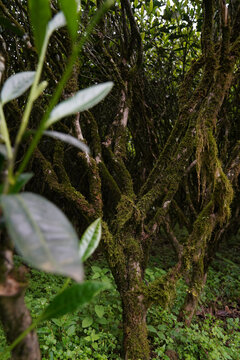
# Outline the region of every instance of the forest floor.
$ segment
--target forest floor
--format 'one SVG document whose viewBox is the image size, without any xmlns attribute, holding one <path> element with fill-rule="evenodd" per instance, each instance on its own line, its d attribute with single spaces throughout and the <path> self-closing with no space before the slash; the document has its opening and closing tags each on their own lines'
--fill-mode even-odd
<svg viewBox="0 0 240 360">
<path fill-rule="evenodd" d="M 191 326 L 187 328 L 183 323 L 177 322 L 177 315 L 186 294 L 186 285 L 180 281 L 178 286 L 177 301 L 170 312 L 159 307 L 152 307 L 148 313 L 148 325 L 152 359 L 173 360 L 177 359 L 192 360 L 240 360 L 240 236 L 234 238 L 227 244 L 222 245 L 210 269 L 206 286 L 202 295 L 197 314 Z M 96 255 L 85 265 L 86 278 L 99 280 L 108 283 L 108 289 L 95 298 L 91 303 L 78 312 L 48 321 L 39 326 L 38 333 L 43 360 L 111 360 L 109 359 L 120 360 L 122 331 L 120 299 L 108 266 L 101 256 Z M 61 288 L 66 280 L 62 277 L 50 275 L 34 270 L 29 271 L 29 287 L 26 294 L 26 302 L 34 320 L 41 311 Z M 151 281 L 166 272 L 168 268 L 174 264 L 174 254 L 167 244 L 155 244 L 152 260 L 146 272 L 146 280 Z M 0 328 L 0 353 L 6 345 L 3 333 Z M 16 263 L 20 262 L 17 256 Z"/>
</svg>

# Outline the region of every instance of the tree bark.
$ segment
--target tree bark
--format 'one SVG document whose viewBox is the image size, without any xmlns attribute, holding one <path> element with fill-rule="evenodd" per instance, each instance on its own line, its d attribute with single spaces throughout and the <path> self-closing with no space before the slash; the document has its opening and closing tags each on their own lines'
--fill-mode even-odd
<svg viewBox="0 0 240 360">
<path fill-rule="evenodd" d="M 15 296 L 4 296 L 0 297 L 0 317 L 7 339 L 8 343 L 12 343 L 19 335 L 31 325 L 31 316 L 24 302 L 24 291 L 22 291 Z M 40 360 L 41 358 L 37 335 L 35 331 L 31 331 L 12 351 L 11 360 Z"/>
<path fill-rule="evenodd" d="M 0 234 L 1 251 L 0 256 L 0 320 L 3 326 L 6 335 L 7 341 L 10 344 L 24 331 L 30 326 L 32 322 L 30 313 L 25 304 L 24 299 L 25 291 L 27 284 L 25 277 L 25 267 L 21 265 L 18 269 L 14 269 L 13 256 L 11 245 L 4 234 Z M 35 331 L 31 331 L 12 351 L 11 360 L 40 360 L 41 358 L 37 335 Z"/>
<path fill-rule="evenodd" d="M 148 333 L 146 321 L 147 309 L 143 302 L 143 296 L 139 294 L 134 293 L 133 291 L 128 291 L 130 292 L 121 294 L 122 299 L 123 313 L 123 331 L 124 339 L 123 341 L 124 355 L 125 353 L 124 360 L 150 360 L 150 351 L 147 337 Z"/>
</svg>

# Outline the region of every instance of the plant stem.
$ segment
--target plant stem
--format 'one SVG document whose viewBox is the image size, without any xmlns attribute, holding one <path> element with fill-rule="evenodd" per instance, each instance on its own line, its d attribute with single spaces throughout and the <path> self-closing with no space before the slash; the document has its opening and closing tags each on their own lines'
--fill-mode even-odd
<svg viewBox="0 0 240 360">
<path fill-rule="evenodd" d="M 17 175 L 21 174 L 25 169 L 31 157 L 34 150 L 38 144 L 40 140 L 45 129 L 45 125 L 50 113 L 54 107 L 57 103 L 61 95 L 63 89 L 65 85 L 69 79 L 71 75 L 73 66 L 83 47 L 86 42 L 91 34 L 94 28 L 99 22 L 103 16 L 115 2 L 114 0 L 107 0 L 97 12 L 84 33 L 77 44 L 74 45 L 72 52 L 62 77 L 58 84 L 47 109 L 40 123 L 39 127 L 36 132 L 34 137 L 18 170 Z"/>
<path fill-rule="evenodd" d="M 8 172 L 7 176 L 5 180 L 3 194 L 7 194 L 9 190 L 9 186 L 14 180 L 14 175 L 13 177 L 15 161 L 17 156 L 18 149 L 24 133 L 27 127 L 29 120 L 30 115 L 34 101 L 36 98 L 36 93 L 38 85 L 41 75 L 44 62 L 45 54 L 46 54 L 49 37 L 45 36 L 40 56 L 38 63 L 36 72 L 33 84 L 31 88 L 27 103 L 22 119 L 20 127 L 18 131 L 13 152 L 12 151 L 10 142 L 9 135 L 1 103 L 0 106 L 0 117 L 4 119 L 4 121 L 1 121 L 1 125 L 3 125 L 3 131 L 1 128 L 1 132 L 3 133 L 7 148 L 9 161 L 7 170 Z"/>
<path fill-rule="evenodd" d="M 8 159 L 11 159 L 13 156 L 13 154 L 10 140 L 9 133 L 7 126 L 6 120 L 5 117 L 3 110 L 2 104 L 0 101 L 0 130 L 2 135 L 5 142 L 7 151 Z"/>
<path fill-rule="evenodd" d="M 19 145 L 21 141 L 23 135 L 27 127 L 34 100 L 37 98 L 35 96 L 41 75 L 45 57 L 46 54 L 49 38 L 46 34 L 41 51 L 40 57 L 38 63 L 36 73 L 32 87 L 30 92 L 29 97 L 23 116 L 20 128 L 17 135 L 15 145 L 15 149 L 14 153 L 16 153 Z"/>
<path fill-rule="evenodd" d="M 71 280 L 71 278 L 67 278 L 64 284 L 60 290 L 58 294 L 62 293 L 68 286 Z"/>
</svg>

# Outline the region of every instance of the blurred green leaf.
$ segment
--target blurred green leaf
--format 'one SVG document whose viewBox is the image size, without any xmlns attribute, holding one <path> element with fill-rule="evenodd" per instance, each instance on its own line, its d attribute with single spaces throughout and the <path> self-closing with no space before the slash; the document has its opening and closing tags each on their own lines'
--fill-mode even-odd
<svg viewBox="0 0 240 360">
<path fill-rule="evenodd" d="M 149 13 L 152 13 L 153 9 L 153 0 L 150 0 L 149 5 Z"/>
<path fill-rule="evenodd" d="M 66 25 L 66 20 L 64 15 L 63 12 L 58 12 L 49 22 L 47 28 L 47 34 L 49 38 L 53 32 L 58 29 Z"/>
<path fill-rule="evenodd" d="M 76 325 L 72 324 L 74 325 L 72 325 L 68 328 L 66 332 L 68 335 L 69 336 L 71 336 L 75 334 L 76 330 Z"/>
<path fill-rule="evenodd" d="M 156 333 L 158 333 L 157 329 L 153 326 L 151 325 L 147 325 L 148 331 L 154 333 L 158 334 Z"/>
<path fill-rule="evenodd" d="M 10 187 L 10 191 L 8 191 L 12 194 L 15 194 L 19 192 L 27 183 L 33 176 L 35 174 L 31 173 L 21 173 L 16 180 L 16 183 L 12 186 Z"/>
<path fill-rule="evenodd" d="M 79 282 L 83 280 L 83 270 L 78 253 L 78 237 L 74 229 L 69 221 L 63 213 L 53 204 L 41 196 L 31 193 L 24 193 L 13 195 L 1 195 L 0 202 L 3 212 L 8 232 L 17 249 L 28 263 L 39 269 L 48 272 L 70 276 L 75 280 Z"/>
<path fill-rule="evenodd" d="M 85 304 L 90 302 L 93 297 L 100 291 L 104 288 L 103 284 L 99 282 L 86 281 L 86 282 L 80 284 L 76 284 L 65 290 L 56 296 L 53 300 L 47 307 L 40 316 L 41 321 L 48 320 L 52 318 L 56 318 L 75 311 Z"/>
<path fill-rule="evenodd" d="M 90 317 L 85 317 L 82 322 L 82 327 L 85 328 L 86 328 L 92 325 L 93 321 L 94 320 Z"/>
<path fill-rule="evenodd" d="M 73 41 L 75 41 L 77 36 L 78 24 L 78 20 L 79 16 L 78 11 L 78 4 L 76 0 L 59 0 L 60 6 L 65 16 L 67 24 L 68 29 L 71 37 Z"/>
<path fill-rule="evenodd" d="M 78 112 L 84 111 L 94 106 L 104 99 L 106 95 L 110 92 L 113 86 L 113 82 L 106 82 L 106 83 L 95 85 L 85 89 L 79 91 L 72 97 L 64 101 L 59 104 L 53 109 L 47 122 L 45 128 L 47 128 L 54 123 L 64 117 L 74 114 Z"/>
<path fill-rule="evenodd" d="M 105 311 L 103 306 L 101 305 L 95 305 L 95 311 L 98 317 L 101 318 L 103 317 Z"/>
<path fill-rule="evenodd" d="M 47 26 L 48 23 L 51 17 L 50 5 L 49 0 L 28 0 L 29 7 L 30 19 L 32 24 L 35 43 L 38 53 L 40 53 L 44 40 L 46 34 Z"/>
<path fill-rule="evenodd" d="M 84 152 L 89 153 L 90 153 L 89 147 L 84 143 L 81 141 L 70 135 L 54 131 L 44 131 L 44 135 L 60 140 L 73 146 L 78 148 Z"/>
<path fill-rule="evenodd" d="M 10 101 L 17 98 L 23 94 L 32 84 L 34 80 L 35 75 L 35 71 L 25 71 L 27 72 L 23 72 L 17 73 L 9 77 L 4 84 L 1 93 L 1 100 L 2 104 L 5 104 Z"/>
</svg>

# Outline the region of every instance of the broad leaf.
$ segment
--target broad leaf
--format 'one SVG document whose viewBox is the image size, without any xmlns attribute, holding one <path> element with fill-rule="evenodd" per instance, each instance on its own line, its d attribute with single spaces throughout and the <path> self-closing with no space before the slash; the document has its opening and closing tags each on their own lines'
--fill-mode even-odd
<svg viewBox="0 0 240 360">
<path fill-rule="evenodd" d="M 113 82 L 106 82 L 106 83 L 95 85 L 83 90 L 78 91 L 74 96 L 66 100 L 59 104 L 54 108 L 50 114 L 50 118 L 48 120 L 46 124 L 46 128 L 47 128 L 54 123 L 60 119 L 79 112 L 84 111 L 94 106 L 100 102 L 109 93 L 113 86 Z"/>
<path fill-rule="evenodd" d="M 103 317 L 105 311 L 104 306 L 100 305 L 95 305 L 95 311 L 98 317 L 101 318 Z"/>
<path fill-rule="evenodd" d="M 149 5 L 149 12 L 150 14 L 153 10 L 153 0 L 150 0 Z"/>
<path fill-rule="evenodd" d="M 53 204 L 41 196 L 31 193 L 27 192 L 15 195 L 2 195 L 0 199 L 3 212 L 8 232 L 18 251 L 21 253 L 25 260 L 38 269 L 45 271 L 69 276 L 80 282 L 83 278 L 83 272 L 78 253 L 78 237 L 74 229 L 71 224 L 62 212 Z"/>
<path fill-rule="evenodd" d="M 34 80 L 35 75 L 35 71 L 25 71 L 27 72 L 22 72 L 15 74 L 8 78 L 3 86 L 1 93 L 1 100 L 2 104 L 4 104 L 12 100 L 17 98 L 23 94 L 32 84 Z"/>
<path fill-rule="evenodd" d="M 77 139 L 70 135 L 54 131 L 44 131 L 44 133 L 43 134 L 56 139 L 60 140 L 69 144 L 73 146 L 78 148 L 84 152 L 89 153 L 90 153 L 89 147 L 81 141 Z"/>
<path fill-rule="evenodd" d="M 12 186 L 10 188 L 10 192 L 11 194 L 15 194 L 19 192 L 28 182 L 33 176 L 33 173 L 21 173 L 16 180 L 16 183 Z"/>
<path fill-rule="evenodd" d="M 54 298 L 53 300 L 40 316 L 42 321 L 51 319 L 52 318 L 56 318 L 75 311 L 87 303 L 90 302 L 93 297 L 100 291 L 106 287 L 100 282 L 87 281 L 80 284 L 76 284 L 68 288 Z"/>
<path fill-rule="evenodd" d="M 82 322 L 82 327 L 85 328 L 86 328 L 92 325 L 93 321 L 92 317 L 85 317 Z"/>
<path fill-rule="evenodd" d="M 83 235 L 80 242 L 79 251 L 79 255 L 82 262 L 83 262 L 94 252 L 98 245 L 100 241 L 101 237 L 101 220 L 100 218 L 96 220 L 86 229 L 86 230 Z"/>
<path fill-rule="evenodd" d="M 68 29 L 72 40 L 75 40 L 77 35 L 78 25 L 78 17 L 79 19 L 78 10 L 78 4 L 76 0 L 59 0 L 60 6 L 65 16 L 67 24 Z"/>
<path fill-rule="evenodd" d="M 38 53 L 40 54 L 46 33 L 47 27 L 47 25 L 51 17 L 50 3 L 49 0 L 28 0 L 29 6 L 30 17 L 33 29 L 35 43 Z"/>
<path fill-rule="evenodd" d="M 154 333 L 158 333 L 157 329 L 151 325 L 147 325 L 148 331 Z"/>
<path fill-rule="evenodd" d="M 64 15 L 63 12 L 59 12 L 54 16 L 48 24 L 47 29 L 47 34 L 49 38 L 53 32 L 58 29 L 66 25 L 66 20 Z"/>
</svg>

